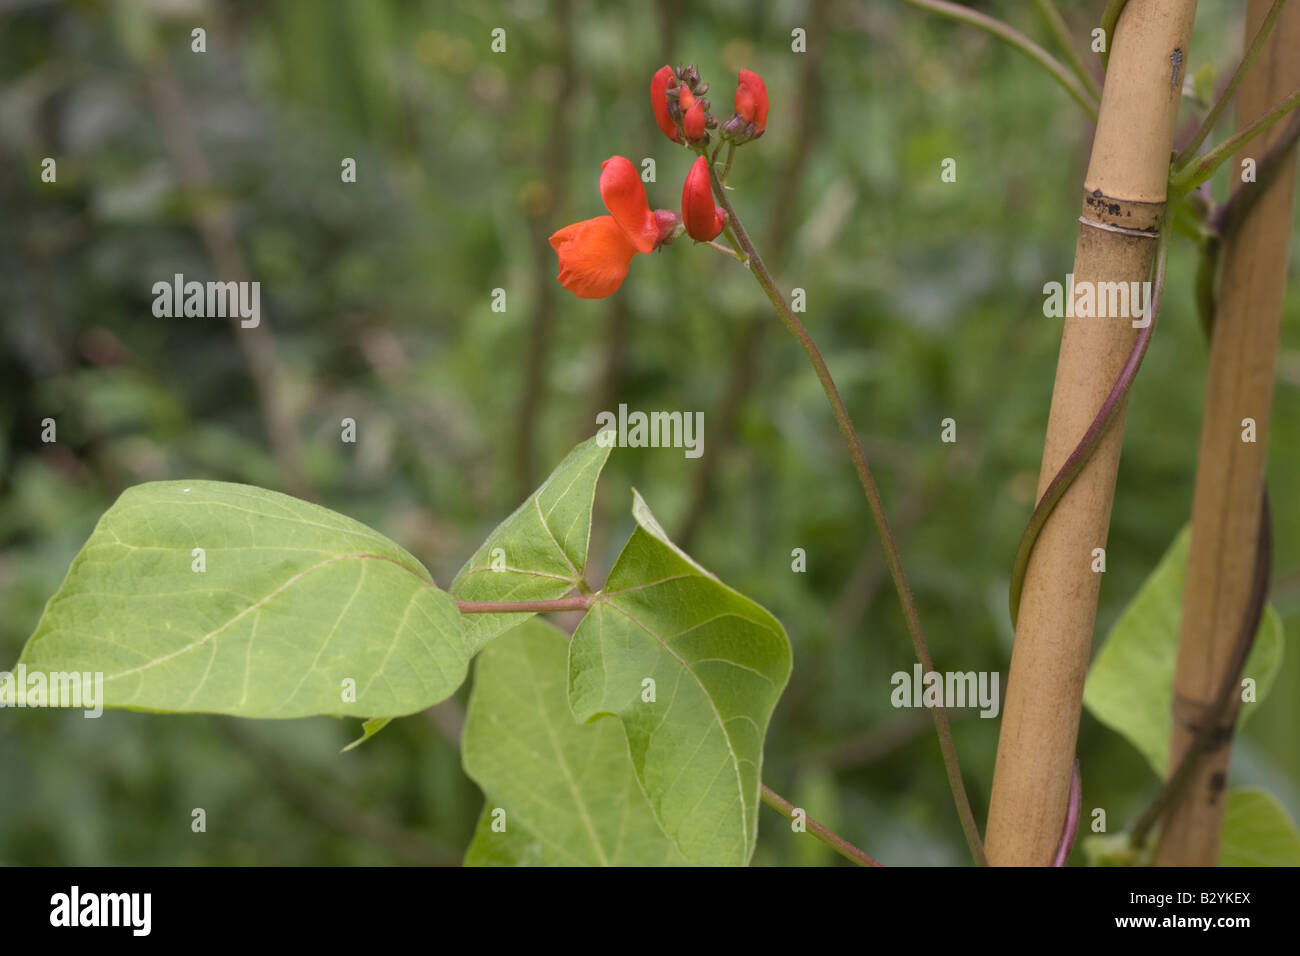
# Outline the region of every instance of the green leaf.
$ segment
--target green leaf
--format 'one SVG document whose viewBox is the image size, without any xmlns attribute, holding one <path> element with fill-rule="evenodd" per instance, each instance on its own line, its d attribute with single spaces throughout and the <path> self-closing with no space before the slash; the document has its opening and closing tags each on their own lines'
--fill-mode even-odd
<svg viewBox="0 0 1300 956">
<path fill-rule="evenodd" d="M 634 775 L 624 736 L 616 721 L 606 720 L 587 725 L 574 722 L 565 695 L 567 640 L 562 630 L 535 618 L 495 640 L 478 658 L 462 743 L 465 772 L 486 792 L 488 801 L 465 859 L 470 865 L 660 865 L 685 863 L 659 827 Z M 505 810 L 505 832 L 492 831 L 492 809 Z"/>
<path fill-rule="evenodd" d="M 756 839 L 764 737 L 772 712 L 792 669 L 790 643 L 780 623 L 762 607 L 721 583 L 670 542 L 639 495 L 634 494 L 633 512 L 638 525 L 611 572 L 605 587 L 572 638 L 569 661 L 569 699 L 574 715 L 586 722 L 611 713 L 622 721 L 636 773 L 665 832 L 691 862 L 709 865 L 744 865 L 751 859 Z M 654 701 L 648 698 L 648 679 L 654 681 Z"/>
<path fill-rule="evenodd" d="M 1218 866 L 1300 866 L 1300 834 L 1284 808 L 1272 794 L 1262 789 L 1240 788 L 1228 791 L 1224 809 Z M 1150 865 L 1156 841 L 1140 854 L 1129 845 L 1130 834 L 1126 833 L 1090 835 L 1083 839 L 1084 850 L 1090 866 L 1123 866 Z"/>
<path fill-rule="evenodd" d="M 363 722 L 362 731 L 362 736 L 344 747 L 341 752 L 347 752 L 356 748 L 370 739 L 381 731 L 391 722 L 392 718 L 374 718 Z"/>
<path fill-rule="evenodd" d="M 410 554 L 372 529 L 327 509 L 274 492 L 245 485 L 193 480 L 150 483 L 127 489 L 101 519 L 46 608 L 19 661 L 29 670 L 104 672 L 104 706 L 175 712 L 209 712 L 261 718 L 286 718 L 322 714 L 383 718 L 413 713 L 446 698 L 465 680 L 469 657 L 455 603 Z"/>
<path fill-rule="evenodd" d="M 1279 801 L 1268 791 L 1251 788 L 1229 790 L 1224 811 L 1219 866 L 1300 866 L 1300 833 Z"/>
<path fill-rule="evenodd" d="M 595 436 L 575 447 L 550 476 L 519 508 L 499 525 L 457 575 L 449 590 L 460 601 L 517 601 L 550 600 L 566 596 L 584 581 L 593 503 L 597 481 L 611 450 L 598 444 Z M 471 614 L 464 617 L 464 632 L 472 653 L 477 652 L 493 638 L 533 615 L 526 613 L 512 614 Z"/>
<path fill-rule="evenodd" d="M 1151 847 L 1139 852 L 1132 847 L 1130 842 L 1131 838 L 1127 831 L 1113 834 L 1088 834 L 1083 837 L 1081 844 L 1088 867 L 1129 867 L 1150 865 Z"/>
<path fill-rule="evenodd" d="M 507 817 L 507 827 L 503 832 L 492 831 L 492 799 L 490 795 L 480 815 L 473 837 L 464 857 L 464 866 L 485 867 L 491 866 L 510 867 L 557 865 L 571 865 L 564 855 L 552 852 L 554 858 L 548 859 L 544 844 L 517 821 Z"/>
<path fill-rule="evenodd" d="M 1165 777 L 1172 728 L 1171 705 L 1186 568 L 1190 541 L 1190 527 L 1184 528 L 1110 631 L 1092 665 L 1085 684 L 1084 703 L 1097 719 L 1125 737 L 1146 757 L 1159 777 Z M 1238 720 L 1243 723 L 1266 695 L 1280 668 L 1283 645 L 1281 618 L 1270 605 L 1266 609 L 1242 676 L 1255 679 L 1257 703 L 1244 703 Z"/>
</svg>

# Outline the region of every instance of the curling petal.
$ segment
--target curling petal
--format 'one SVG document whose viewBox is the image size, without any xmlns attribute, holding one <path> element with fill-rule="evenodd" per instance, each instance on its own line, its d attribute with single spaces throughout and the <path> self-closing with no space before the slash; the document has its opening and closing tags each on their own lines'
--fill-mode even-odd
<svg viewBox="0 0 1300 956">
<path fill-rule="evenodd" d="M 566 226 L 549 237 L 550 244 L 557 252 L 560 268 L 558 280 L 562 286 L 580 298 L 593 299 L 606 297 L 618 290 L 628 271 L 629 265 L 637 251 L 627 235 L 612 216 L 601 216 Z"/>
<path fill-rule="evenodd" d="M 614 156 L 603 162 L 600 183 L 602 199 L 613 218 L 626 234 L 636 251 L 647 253 L 653 251 L 658 243 L 659 231 L 650 208 L 645 188 L 633 164 L 626 157 Z"/>
</svg>

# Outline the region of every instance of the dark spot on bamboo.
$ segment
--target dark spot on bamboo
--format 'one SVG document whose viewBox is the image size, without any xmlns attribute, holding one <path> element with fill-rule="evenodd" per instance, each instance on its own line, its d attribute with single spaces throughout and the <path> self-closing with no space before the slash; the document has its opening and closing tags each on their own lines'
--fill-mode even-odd
<svg viewBox="0 0 1300 956">
<path fill-rule="evenodd" d="M 1210 804 L 1214 804 L 1218 802 L 1219 796 L 1225 788 L 1226 784 L 1226 774 L 1223 772 L 1216 772 L 1211 775 L 1209 782 L 1210 792 Z"/>
</svg>

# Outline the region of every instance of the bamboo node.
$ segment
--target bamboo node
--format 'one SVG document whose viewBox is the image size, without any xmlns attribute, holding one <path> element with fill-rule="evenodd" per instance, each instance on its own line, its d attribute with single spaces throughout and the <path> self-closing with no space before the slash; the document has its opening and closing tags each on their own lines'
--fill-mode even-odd
<svg viewBox="0 0 1300 956">
<path fill-rule="evenodd" d="M 1174 721 L 1186 729 L 1195 737 L 1199 737 L 1206 723 L 1205 719 L 1214 708 L 1214 702 L 1194 701 L 1181 694 L 1175 693 L 1172 710 Z M 1203 753 L 1209 753 L 1219 749 L 1230 743 L 1234 736 L 1236 720 L 1236 713 L 1211 727 L 1204 741 Z"/>
<path fill-rule="evenodd" d="M 1080 218 L 1081 223 L 1099 228 L 1131 235 L 1156 238 L 1164 217 L 1165 203 L 1125 199 L 1106 195 L 1099 189 L 1088 190 L 1085 186 L 1083 198 L 1083 214 Z"/>
</svg>

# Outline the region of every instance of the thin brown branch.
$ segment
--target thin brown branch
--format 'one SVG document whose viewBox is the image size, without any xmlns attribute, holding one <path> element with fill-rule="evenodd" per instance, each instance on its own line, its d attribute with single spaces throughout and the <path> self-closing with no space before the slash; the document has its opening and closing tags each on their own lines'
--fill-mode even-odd
<svg viewBox="0 0 1300 956">
<path fill-rule="evenodd" d="M 805 814 L 804 823 L 809 833 L 847 859 L 861 866 L 870 867 L 883 867 L 881 863 L 868 854 Z M 764 784 L 761 788 L 761 797 L 764 802 L 790 820 L 795 821 L 798 808 Z"/>
<path fill-rule="evenodd" d="M 554 254 L 549 244 L 554 213 L 563 206 L 570 158 L 572 101 L 577 87 L 577 68 L 573 40 L 572 0 L 556 0 L 554 8 L 555 31 L 559 44 L 560 83 L 551 112 L 542 179 L 552 190 L 547 202 L 532 215 L 529 226 L 535 264 L 534 277 L 534 304 L 523 361 L 523 384 L 517 407 L 515 431 L 516 475 L 516 497 L 524 499 L 534 490 L 536 474 L 536 436 L 546 388 L 545 378 L 554 322 L 555 301 Z"/>
<path fill-rule="evenodd" d="M 752 242 L 718 178 L 716 170 L 711 168 L 710 176 L 715 198 L 727 213 L 725 234 L 739 252 L 744 254 L 747 267 L 771 302 L 778 317 L 803 349 L 821 385 L 862 488 L 879 537 L 917 658 L 927 671 L 935 670 L 915 603 L 875 480 L 847 408 L 820 351 L 807 329 L 793 311 Z M 955 807 L 973 859 L 980 866 L 987 862 L 982 842 L 972 814 L 945 709 L 936 705 L 931 710 Z"/>
<path fill-rule="evenodd" d="M 189 210 L 202 241 L 222 281 L 248 282 L 251 274 L 241 250 L 229 204 L 215 194 L 212 177 L 191 126 L 182 94 L 167 64 L 160 59 L 146 66 L 144 80 L 149 102 L 161 130 L 166 149 L 189 196 Z M 296 423 L 285 394 L 284 380 L 273 337 L 265 320 L 250 328 L 242 327 L 239 315 L 231 315 L 232 328 L 253 380 L 268 440 L 287 489 L 298 498 L 309 499 L 316 497 L 303 465 Z"/>
</svg>

